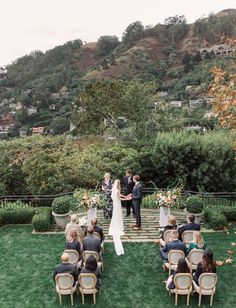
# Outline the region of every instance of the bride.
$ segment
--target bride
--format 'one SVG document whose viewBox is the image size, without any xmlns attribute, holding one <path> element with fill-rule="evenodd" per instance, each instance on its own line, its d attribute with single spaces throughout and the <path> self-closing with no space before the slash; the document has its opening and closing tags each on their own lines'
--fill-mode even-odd
<svg viewBox="0 0 236 308">
<path fill-rule="evenodd" d="M 117 255 L 121 255 L 124 254 L 124 251 L 121 239 L 120 237 L 125 234 L 124 233 L 124 229 L 123 216 L 122 211 L 121 200 L 131 200 L 132 196 L 125 196 L 121 195 L 120 190 L 120 182 L 117 178 L 113 184 L 111 197 L 113 201 L 113 213 L 111 221 L 109 228 L 109 235 L 113 236 L 113 238 L 115 249 Z"/>
</svg>

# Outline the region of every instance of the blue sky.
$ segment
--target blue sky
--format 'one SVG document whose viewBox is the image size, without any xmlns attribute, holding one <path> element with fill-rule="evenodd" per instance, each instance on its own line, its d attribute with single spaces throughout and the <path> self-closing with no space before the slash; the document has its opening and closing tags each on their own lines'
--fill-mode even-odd
<svg viewBox="0 0 236 308">
<path fill-rule="evenodd" d="M 198 18 L 205 16 L 212 12 L 216 13 L 224 9 L 231 8 L 236 8 L 236 0 L 165 0 L 163 1 L 157 0 L 73 0 L 0 0 L 0 9 L 1 13 L 0 24 L 0 67 L 10 63 L 17 58 L 26 54 L 34 50 L 40 50 L 44 51 L 64 43 L 69 40 L 80 38 L 84 41 L 90 42 L 95 41 L 102 35 L 117 35 L 120 39 L 122 34 L 128 25 L 133 22 L 139 20 L 145 25 L 163 23 L 165 18 L 175 15 L 185 15 L 188 22 L 193 22 Z"/>
</svg>

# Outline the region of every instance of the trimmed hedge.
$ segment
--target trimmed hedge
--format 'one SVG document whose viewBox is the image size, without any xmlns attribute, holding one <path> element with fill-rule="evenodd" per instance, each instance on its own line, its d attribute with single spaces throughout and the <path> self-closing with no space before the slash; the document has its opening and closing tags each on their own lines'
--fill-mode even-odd
<svg viewBox="0 0 236 308">
<path fill-rule="evenodd" d="M 28 224 L 32 223 L 34 230 L 39 231 L 45 231 L 49 230 L 52 223 L 52 216 L 50 207 L 30 207 L 26 204 L 20 202 L 8 203 L 2 203 L 0 210 L 0 227 L 9 224 Z"/>
<path fill-rule="evenodd" d="M 39 232 L 44 231 L 48 231 L 50 228 L 52 222 L 52 218 L 51 209 L 50 207 L 40 207 L 42 208 L 38 208 L 34 216 L 33 217 L 32 222 L 33 228 L 34 230 Z"/>
<path fill-rule="evenodd" d="M 17 208 L 11 207 L 7 207 L 0 209 L 0 226 L 6 225 L 9 224 L 27 224 L 31 223 L 33 217 L 35 213 L 35 209 L 27 206 L 23 206 L 25 207 L 15 207 Z"/>
<path fill-rule="evenodd" d="M 204 209 L 204 213 L 205 219 L 207 223 L 209 226 L 210 227 L 216 230 L 222 229 L 228 224 L 227 221 L 236 221 L 236 206 L 221 206 L 223 207 L 217 206 L 213 206 L 215 207 L 205 207 Z"/>
</svg>

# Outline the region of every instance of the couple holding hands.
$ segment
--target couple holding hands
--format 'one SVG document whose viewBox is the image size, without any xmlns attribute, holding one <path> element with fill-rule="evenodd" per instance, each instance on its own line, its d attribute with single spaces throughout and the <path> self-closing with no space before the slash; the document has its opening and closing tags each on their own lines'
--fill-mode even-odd
<svg viewBox="0 0 236 308">
<path fill-rule="evenodd" d="M 125 186 L 124 195 L 121 194 L 121 189 L 120 180 L 116 179 L 113 184 L 112 189 L 111 197 L 113 202 L 113 213 L 111 221 L 109 228 L 109 235 L 113 236 L 113 239 L 117 255 L 124 254 L 123 246 L 120 238 L 124 233 L 124 227 L 122 209 L 121 201 L 125 201 L 129 204 L 126 204 L 127 212 L 126 216 L 130 216 L 130 208 L 132 207 L 134 215 L 136 219 L 136 223 L 131 226 L 133 230 L 141 230 L 141 217 L 140 208 L 142 200 L 142 186 L 140 182 L 140 176 L 136 175 L 132 177 L 132 174 L 130 170 L 127 170 L 124 178 L 124 182 Z M 132 188 L 132 194 L 131 191 L 131 186 Z"/>
</svg>

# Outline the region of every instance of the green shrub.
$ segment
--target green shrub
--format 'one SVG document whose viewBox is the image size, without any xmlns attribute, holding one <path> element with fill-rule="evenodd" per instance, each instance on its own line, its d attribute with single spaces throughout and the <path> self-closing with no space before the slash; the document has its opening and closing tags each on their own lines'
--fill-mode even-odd
<svg viewBox="0 0 236 308">
<path fill-rule="evenodd" d="M 227 220 L 224 214 L 221 213 L 217 211 L 212 211 L 211 213 L 211 217 L 209 223 L 208 222 L 209 227 L 215 230 L 220 230 L 227 226 Z"/>
<path fill-rule="evenodd" d="M 25 207 L 23 208 L 8 208 L 0 209 L 0 225 L 13 224 L 27 224 L 31 223 L 33 217 L 35 213 L 35 208 Z"/>
<path fill-rule="evenodd" d="M 225 216 L 228 221 L 236 221 L 236 206 L 223 206 L 225 207 L 221 207 L 221 211 Z"/>
<path fill-rule="evenodd" d="M 55 198 L 53 202 L 52 203 L 52 211 L 56 213 L 57 214 L 65 214 L 69 212 L 70 210 L 70 196 L 63 196 L 61 197 Z"/>
<path fill-rule="evenodd" d="M 156 194 L 150 194 L 152 195 L 148 195 L 143 198 L 142 203 L 142 207 L 145 208 L 157 208 L 156 199 Z"/>
<path fill-rule="evenodd" d="M 41 231 L 47 231 L 50 229 L 51 223 L 51 209 L 49 208 L 43 209 L 45 210 L 39 212 L 35 214 L 32 220 L 33 229 L 36 231 L 40 232 Z"/>
<path fill-rule="evenodd" d="M 186 199 L 186 210 L 190 213 L 197 214 L 202 212 L 203 208 L 203 202 L 201 198 L 197 196 L 191 196 Z"/>
</svg>

